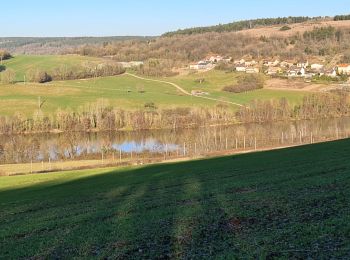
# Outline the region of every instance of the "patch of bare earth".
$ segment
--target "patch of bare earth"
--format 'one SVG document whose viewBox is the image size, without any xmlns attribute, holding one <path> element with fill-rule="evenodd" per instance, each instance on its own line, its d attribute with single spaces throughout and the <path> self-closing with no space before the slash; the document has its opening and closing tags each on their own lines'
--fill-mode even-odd
<svg viewBox="0 0 350 260">
<path fill-rule="evenodd" d="M 298 91 L 302 91 L 317 92 L 322 91 L 328 87 L 330 86 L 322 84 L 316 84 L 303 81 L 305 80 L 297 79 L 270 79 L 266 81 L 265 89 L 278 90 Z"/>
</svg>

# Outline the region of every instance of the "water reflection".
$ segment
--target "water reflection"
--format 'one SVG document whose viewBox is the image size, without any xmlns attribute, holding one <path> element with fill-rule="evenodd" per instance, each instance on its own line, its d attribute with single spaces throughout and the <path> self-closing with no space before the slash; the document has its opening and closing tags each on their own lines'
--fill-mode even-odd
<svg viewBox="0 0 350 260">
<path fill-rule="evenodd" d="M 295 145 L 337 139 L 347 137 L 350 131 L 350 118 L 338 118 L 334 119 L 307 121 L 283 122 L 268 124 L 249 124 L 224 127 L 220 126 L 195 129 L 187 129 L 174 131 L 167 130 L 129 132 L 83 133 L 24 135 L 0 136 L 0 163 L 21 163 L 33 161 L 46 161 L 93 159 L 103 156 L 124 157 L 132 154 L 141 156 L 149 155 L 186 156 L 197 155 L 228 150 L 256 149 L 290 145 Z"/>
</svg>

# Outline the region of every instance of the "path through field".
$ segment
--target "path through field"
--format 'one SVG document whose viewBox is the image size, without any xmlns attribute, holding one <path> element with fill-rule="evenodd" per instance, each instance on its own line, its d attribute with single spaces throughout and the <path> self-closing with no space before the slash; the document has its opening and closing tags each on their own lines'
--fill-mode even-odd
<svg viewBox="0 0 350 260">
<path fill-rule="evenodd" d="M 208 97 L 197 95 L 192 94 L 187 91 L 180 86 L 174 83 L 166 81 L 153 79 L 146 78 L 142 77 L 129 73 L 125 73 L 125 75 L 127 75 L 143 80 L 147 81 L 151 81 L 155 82 L 162 83 L 170 85 L 174 87 L 184 94 L 186 95 L 193 96 L 193 97 L 205 99 L 229 104 L 241 107 L 244 107 L 244 105 L 230 101 L 222 100 L 215 98 Z"/>
</svg>

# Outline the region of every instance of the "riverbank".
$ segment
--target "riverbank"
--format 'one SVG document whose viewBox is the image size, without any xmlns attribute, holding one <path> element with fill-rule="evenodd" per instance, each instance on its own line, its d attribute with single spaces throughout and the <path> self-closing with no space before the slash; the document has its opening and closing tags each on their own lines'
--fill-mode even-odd
<svg viewBox="0 0 350 260">
<path fill-rule="evenodd" d="M 270 151 L 286 149 L 294 147 L 300 147 L 308 145 L 324 143 L 348 139 L 350 136 L 339 139 L 318 140 L 311 135 L 309 141 L 304 143 L 302 142 L 298 143 L 267 147 L 258 147 L 256 140 L 253 149 L 246 147 L 238 147 L 235 149 L 226 149 L 203 153 L 194 154 L 178 153 L 178 154 L 166 152 L 157 156 L 148 156 L 129 153 L 127 156 L 114 153 L 106 157 L 105 158 L 102 154 L 101 159 L 89 160 L 54 161 L 45 161 L 32 163 L 12 164 L 0 165 L 0 176 L 14 176 L 32 174 L 37 174 L 78 170 L 99 169 L 117 168 L 129 166 L 144 166 L 157 164 L 183 162 L 194 160 L 199 160 L 225 156 L 239 155 L 253 153 Z"/>
</svg>

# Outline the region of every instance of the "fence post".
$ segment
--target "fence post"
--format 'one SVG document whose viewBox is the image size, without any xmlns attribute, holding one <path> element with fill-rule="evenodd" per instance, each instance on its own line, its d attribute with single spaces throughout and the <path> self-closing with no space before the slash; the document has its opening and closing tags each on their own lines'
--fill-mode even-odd
<svg viewBox="0 0 350 260">
<path fill-rule="evenodd" d="M 245 151 L 246 147 L 246 137 L 244 135 L 244 141 L 243 139 L 244 143 L 243 141 L 244 144 L 243 146 Z"/>
<path fill-rule="evenodd" d="M 238 139 L 236 137 L 235 142 L 235 148 L 237 151 L 238 147 Z"/>
<path fill-rule="evenodd" d="M 195 154 L 193 155 L 197 156 L 197 143 L 195 143 L 194 147 L 195 151 L 194 152 Z"/>
<path fill-rule="evenodd" d="M 225 146 L 226 144 L 226 150 L 228 150 L 228 138 L 226 138 L 226 139 L 225 142 L 226 140 Z"/>
<path fill-rule="evenodd" d="M 300 130 L 299 132 L 300 144 L 302 144 L 302 132 Z"/>
<path fill-rule="evenodd" d="M 186 156 L 186 144 L 184 141 L 183 150 L 183 156 Z"/>
</svg>

